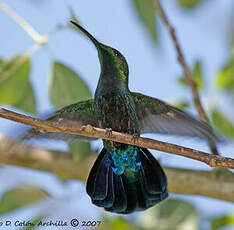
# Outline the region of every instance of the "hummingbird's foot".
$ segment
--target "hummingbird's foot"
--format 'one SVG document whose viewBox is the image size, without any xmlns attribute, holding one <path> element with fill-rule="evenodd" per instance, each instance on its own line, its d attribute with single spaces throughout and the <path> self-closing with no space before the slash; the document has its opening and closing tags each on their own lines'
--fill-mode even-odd
<svg viewBox="0 0 234 230">
<path fill-rule="evenodd" d="M 139 137 L 139 134 L 134 133 L 132 136 L 132 139 L 134 143 L 135 144 Z"/>
<path fill-rule="evenodd" d="M 112 129 L 110 128 L 106 128 L 106 135 L 109 137 L 113 136 L 112 135 Z"/>
</svg>

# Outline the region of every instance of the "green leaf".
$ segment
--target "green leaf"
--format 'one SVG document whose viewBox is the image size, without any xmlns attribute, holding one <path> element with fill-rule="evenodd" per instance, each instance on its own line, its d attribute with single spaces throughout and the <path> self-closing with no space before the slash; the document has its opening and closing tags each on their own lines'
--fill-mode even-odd
<svg viewBox="0 0 234 230">
<path fill-rule="evenodd" d="M 131 223 L 131 222 L 126 220 L 121 217 L 118 217 L 114 219 L 106 218 L 104 218 L 104 220 L 102 224 L 97 228 L 100 230 L 131 230 L 136 230 L 140 229 L 138 228 Z"/>
<path fill-rule="evenodd" d="M 53 65 L 53 67 L 50 82 L 50 94 L 53 105 L 58 109 L 70 104 L 80 101 L 84 100 L 89 99 L 92 97 L 89 89 L 85 82 L 71 69 L 67 66 L 61 63 L 55 62 Z"/>
<path fill-rule="evenodd" d="M 147 28 L 151 35 L 151 36 L 155 42 L 157 40 L 156 21 L 155 15 L 156 15 L 155 5 L 154 4 L 154 0 L 143 0 L 145 1 L 139 0 L 133 0 L 136 10 L 140 18 Z"/>
<path fill-rule="evenodd" d="M 24 111 L 29 113 L 36 114 L 36 104 L 33 90 L 29 82 L 28 83 L 25 90 L 23 97 L 22 96 L 21 100 L 17 100 L 19 101 L 15 104 L 15 108 L 16 107 Z"/>
<path fill-rule="evenodd" d="M 22 207 L 36 203 L 50 196 L 49 195 L 49 194 L 45 191 L 39 188 L 40 187 L 24 186 L 26 187 L 21 187 L 10 190 L 3 194 L 0 201 L 0 213 L 1 215 L 15 210 Z"/>
<path fill-rule="evenodd" d="M 36 107 L 34 95 L 31 85 L 29 81 L 30 71 L 30 59 L 25 56 L 18 56 L 11 59 L 1 62 L 0 63 L 0 104 L 6 104 L 11 106 L 16 107 L 30 113 L 36 113 Z"/>
<path fill-rule="evenodd" d="M 233 225 L 234 228 L 234 216 L 222 216 L 224 217 L 220 217 L 212 219 L 211 222 L 212 230 L 217 230 L 223 227 L 224 227 L 228 226 Z"/>
<path fill-rule="evenodd" d="M 212 119 L 214 124 L 219 132 L 220 132 L 225 136 L 229 138 L 234 138 L 234 126 L 222 113 L 217 110 L 213 110 L 212 113 Z"/>
<path fill-rule="evenodd" d="M 89 142 L 78 141 L 74 141 L 69 144 L 70 152 L 72 156 L 73 161 L 76 162 L 76 163 L 85 158 L 91 153 L 91 146 Z"/>
<path fill-rule="evenodd" d="M 203 89 L 203 80 L 202 65 L 200 61 L 196 61 L 192 72 L 193 77 L 197 85 L 197 88 L 199 91 Z M 179 83 L 182 85 L 188 86 L 187 79 L 184 77 L 180 78 L 179 79 Z"/>
<path fill-rule="evenodd" d="M 199 4 L 203 2 L 203 0 L 177 0 L 177 3 L 182 7 L 186 9 L 192 9 L 199 5 Z"/>
<path fill-rule="evenodd" d="M 217 84 L 218 86 L 221 90 L 233 93 L 234 91 L 234 58 L 230 60 L 220 72 L 217 79 Z"/>
<path fill-rule="evenodd" d="M 141 218 L 140 225 L 145 229 L 155 229 L 155 226 L 157 226 L 157 230 L 179 230 L 184 229 L 197 230 L 198 228 L 198 214 L 194 206 L 193 206 L 187 202 L 179 200 L 173 199 L 167 199 L 167 200 L 163 202 L 151 209 Z"/>
</svg>

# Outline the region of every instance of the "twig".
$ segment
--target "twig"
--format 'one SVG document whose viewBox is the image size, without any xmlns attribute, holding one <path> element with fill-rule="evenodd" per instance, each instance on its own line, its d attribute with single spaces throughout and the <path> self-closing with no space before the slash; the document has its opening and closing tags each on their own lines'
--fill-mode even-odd
<svg viewBox="0 0 234 230">
<path fill-rule="evenodd" d="M 41 45 L 46 43 L 48 39 L 48 37 L 46 36 L 42 36 L 27 22 L 21 17 L 12 9 L 6 4 L 2 2 L 0 2 L 0 9 L 6 13 L 9 16 L 18 24 L 22 27 L 24 31 L 28 33 L 28 34 L 36 43 L 41 44 Z"/>
<path fill-rule="evenodd" d="M 192 90 L 193 100 L 196 107 L 201 120 L 208 123 L 208 119 L 206 115 L 205 111 L 201 103 L 197 88 L 197 85 L 192 76 L 192 74 L 186 63 L 183 53 L 175 33 L 175 30 L 171 25 L 160 3 L 160 0 L 155 0 L 155 4 L 157 8 L 158 12 L 169 31 L 171 36 L 178 55 L 178 60 L 182 67 L 184 71 L 188 84 Z M 216 146 L 215 143 L 209 143 L 212 152 L 213 154 L 218 155 L 218 151 Z"/>
<path fill-rule="evenodd" d="M 191 88 L 193 94 L 194 102 L 196 106 L 200 117 L 202 121 L 207 121 L 207 118 L 204 110 L 201 104 L 197 89 L 197 85 L 195 81 L 194 81 L 191 73 L 188 67 L 184 58 L 184 56 L 180 47 L 179 43 L 175 34 L 175 30 L 174 29 L 169 22 L 169 21 L 161 5 L 159 0 L 155 0 L 155 3 L 157 7 L 159 13 L 163 21 L 167 27 L 170 33 L 175 46 L 176 50 L 178 54 L 178 60 L 182 66 L 189 85 Z"/>
<path fill-rule="evenodd" d="M 147 138 L 138 138 L 135 141 L 130 134 L 123 134 L 118 132 L 112 131 L 112 135 L 107 135 L 106 130 L 94 127 L 87 125 L 82 127 L 73 125 L 72 127 L 66 124 L 62 119 L 58 122 L 51 122 L 34 118 L 16 113 L 2 108 L 0 108 L 0 117 L 1 117 L 24 124 L 32 127 L 37 129 L 42 132 L 60 132 L 86 136 L 104 139 L 127 144 L 153 149 L 178 155 L 190 158 L 196 160 L 201 161 L 207 164 L 212 167 L 221 167 L 234 169 L 234 159 L 223 157 L 216 155 L 211 155 L 207 153 L 176 145 L 154 140 Z"/>
<path fill-rule="evenodd" d="M 65 179 L 76 179 L 86 181 L 89 172 L 95 160 L 97 155 L 96 153 L 92 153 L 87 157 L 76 163 L 71 158 L 71 156 L 63 152 L 57 152 L 34 147 L 27 146 L 21 143 L 17 143 L 10 140 L 5 137 L 0 135 L 0 163 L 24 167 L 48 172 L 56 174 Z M 168 186 L 170 192 L 179 194 L 200 195 L 234 202 L 234 179 L 233 181 L 234 174 L 228 170 L 220 169 L 209 171 L 203 171 L 180 169 L 164 167 L 169 183 Z M 9 151 L 8 145 L 13 146 Z"/>
</svg>

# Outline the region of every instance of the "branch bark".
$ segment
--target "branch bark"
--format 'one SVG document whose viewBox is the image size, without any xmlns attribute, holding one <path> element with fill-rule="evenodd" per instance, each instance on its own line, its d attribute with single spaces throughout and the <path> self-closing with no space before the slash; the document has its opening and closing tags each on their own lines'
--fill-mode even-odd
<svg viewBox="0 0 234 230">
<path fill-rule="evenodd" d="M 192 92 L 193 98 L 194 103 L 199 115 L 201 120 L 205 122 L 209 123 L 207 116 L 201 102 L 197 88 L 197 85 L 187 64 L 184 57 L 183 53 L 176 36 L 175 30 L 169 21 L 163 8 L 160 3 L 160 0 L 155 0 L 155 4 L 159 14 L 162 20 L 165 24 L 168 29 L 175 47 L 178 56 L 178 60 L 182 67 L 189 86 L 190 86 Z M 215 143 L 209 143 L 210 147 L 211 150 L 213 154 L 217 155 L 219 154 L 216 146 Z"/>
<path fill-rule="evenodd" d="M 79 126 L 70 126 L 65 124 L 62 119 L 58 122 L 51 122 L 34 118 L 17 113 L 1 108 L 0 109 L 0 117 L 1 117 L 24 124 L 30 126 L 39 130 L 43 132 L 60 132 L 86 136 L 104 139 L 127 144 L 134 145 L 141 147 L 153 149 L 174 154 L 182 156 L 201 161 L 207 164 L 212 167 L 221 167 L 234 169 L 234 159 L 220 156 L 216 155 L 211 155 L 207 153 L 180 146 L 159 141 L 147 138 L 140 138 L 134 139 L 132 135 L 127 134 L 123 134 L 118 132 L 112 131 L 111 135 L 108 135 L 105 129 L 96 128 L 89 125 L 81 127 Z"/>
<path fill-rule="evenodd" d="M 75 163 L 68 154 L 61 152 L 56 152 L 34 147 L 30 147 L 20 143 L 16 143 L 0 135 L 0 163 L 30 168 L 56 174 L 63 178 L 70 179 L 76 179 L 86 181 L 88 176 L 89 170 L 95 161 L 97 154 L 93 153 L 89 156 L 80 162 Z M 169 184 L 169 191 L 172 193 L 194 195 L 199 195 L 234 202 L 234 174 L 224 169 L 218 169 L 210 171 L 200 171 L 180 169 L 164 167 L 164 169 L 167 175 Z M 12 148 L 8 148 L 9 144 Z"/>
</svg>

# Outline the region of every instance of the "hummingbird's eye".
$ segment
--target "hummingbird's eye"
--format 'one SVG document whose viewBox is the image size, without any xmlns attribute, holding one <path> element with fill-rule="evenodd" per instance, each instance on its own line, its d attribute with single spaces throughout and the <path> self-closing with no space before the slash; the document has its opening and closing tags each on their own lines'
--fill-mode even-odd
<svg viewBox="0 0 234 230">
<path fill-rule="evenodd" d="M 114 53 L 115 56 L 120 56 L 120 53 L 119 52 L 115 50 Z"/>
</svg>

